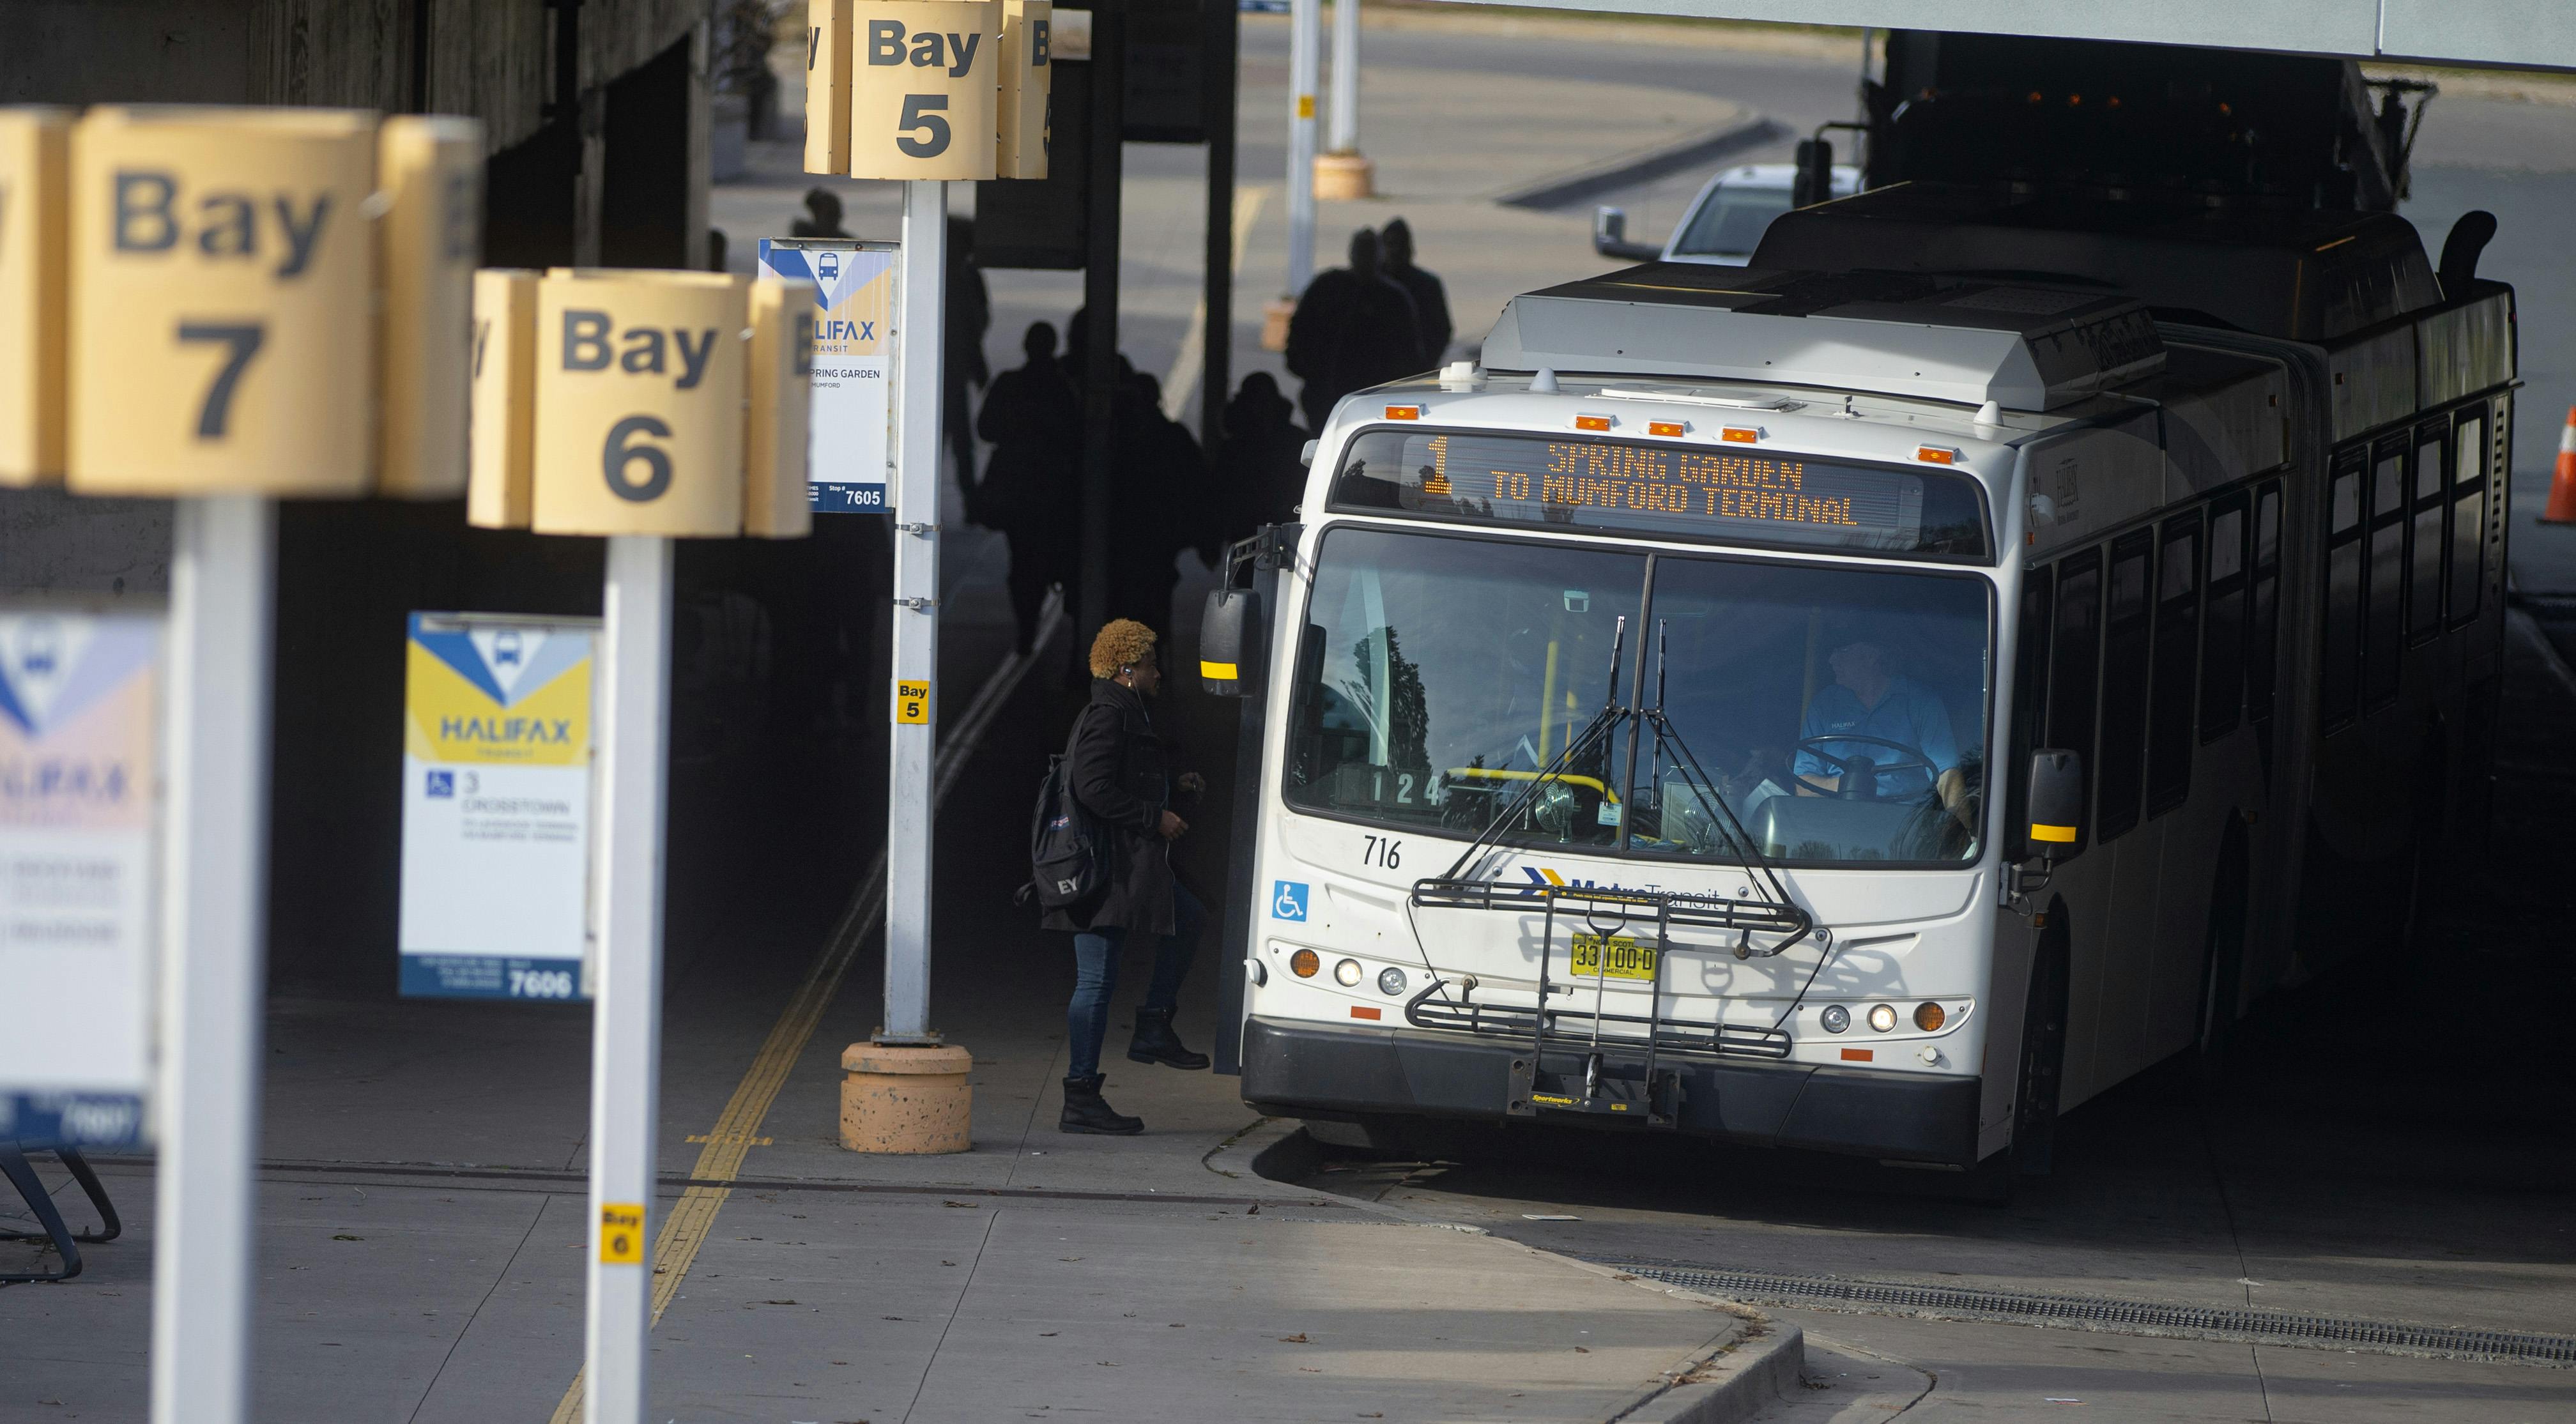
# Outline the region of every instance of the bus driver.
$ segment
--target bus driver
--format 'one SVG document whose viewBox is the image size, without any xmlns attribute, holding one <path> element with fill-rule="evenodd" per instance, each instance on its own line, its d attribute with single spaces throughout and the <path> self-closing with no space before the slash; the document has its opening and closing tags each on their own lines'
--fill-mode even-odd
<svg viewBox="0 0 2576 1424">
<path fill-rule="evenodd" d="M 1874 768 L 1874 785 L 1861 793 L 1879 800 L 1906 799 L 1935 788 L 1944 807 L 1960 815 L 1967 788 L 1946 706 L 1927 686 L 1891 671 L 1884 647 L 1863 637 L 1844 643 L 1828 656 L 1836 683 L 1818 692 L 1807 708 L 1793 765 L 1799 796 L 1834 793 L 1865 758 Z"/>
</svg>

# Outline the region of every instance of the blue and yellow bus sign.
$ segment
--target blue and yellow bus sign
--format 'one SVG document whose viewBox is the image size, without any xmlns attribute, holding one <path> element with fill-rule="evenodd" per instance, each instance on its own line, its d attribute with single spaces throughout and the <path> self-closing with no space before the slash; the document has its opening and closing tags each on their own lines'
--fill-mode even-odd
<svg viewBox="0 0 2576 1424">
<path fill-rule="evenodd" d="M 812 284 L 814 311 L 807 485 L 814 513 L 890 513 L 887 479 L 891 457 L 892 392 L 899 356 L 894 323 L 901 259 L 897 244 L 831 240 L 762 239 L 758 256 L 762 276 Z"/>
<path fill-rule="evenodd" d="M 581 975 L 587 937 L 595 619 L 415 612 L 409 619 L 399 936 L 403 996 L 573 1000 L 584 996 Z"/>
</svg>

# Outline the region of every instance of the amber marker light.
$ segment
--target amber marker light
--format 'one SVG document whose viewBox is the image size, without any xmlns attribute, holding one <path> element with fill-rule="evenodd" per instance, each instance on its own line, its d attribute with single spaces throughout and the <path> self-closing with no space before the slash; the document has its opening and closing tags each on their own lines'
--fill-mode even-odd
<svg viewBox="0 0 2576 1424">
<path fill-rule="evenodd" d="M 1913 1014 L 1913 1022 L 1918 1029 L 1925 1032 L 1936 1032 L 1946 1023 L 1947 1013 L 1939 1003 L 1925 1002 L 1918 1005 Z"/>
<path fill-rule="evenodd" d="M 1605 415 L 1594 415 L 1578 414 L 1574 419 L 1575 427 L 1581 431 L 1607 432 L 1613 428 L 1613 418 Z"/>
<path fill-rule="evenodd" d="M 1312 978 L 1317 974 L 1320 968 L 1319 956 L 1311 949 L 1297 949 L 1290 958 L 1290 968 L 1298 978 Z"/>
<path fill-rule="evenodd" d="M 1919 446 L 1916 452 L 1917 461 L 1946 465 L 1954 464 L 1958 453 L 1951 449 L 1927 446 Z"/>
<path fill-rule="evenodd" d="M 1758 443 L 1761 438 L 1761 432 L 1758 428 L 1736 427 L 1722 427 L 1721 432 L 1721 440 L 1731 443 Z"/>
<path fill-rule="evenodd" d="M 1385 408 L 1385 418 L 1390 420 L 1407 421 L 1418 421 L 1421 417 L 1421 408 L 1417 405 L 1390 405 Z"/>
<path fill-rule="evenodd" d="M 1376 1006 L 1353 1005 L 1350 1009 L 1350 1016 L 1355 1019 L 1374 1020 L 1382 1020 L 1382 1011 Z"/>
<path fill-rule="evenodd" d="M 1660 421 L 1650 421 L 1648 427 L 1649 436 L 1678 438 L 1687 434 L 1687 425 L 1682 422 Z"/>
</svg>

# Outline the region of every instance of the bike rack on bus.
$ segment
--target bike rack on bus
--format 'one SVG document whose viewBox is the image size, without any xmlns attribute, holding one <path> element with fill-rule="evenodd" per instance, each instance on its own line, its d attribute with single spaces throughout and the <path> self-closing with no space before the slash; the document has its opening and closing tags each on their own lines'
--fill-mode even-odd
<svg viewBox="0 0 2576 1424">
<path fill-rule="evenodd" d="M 1476 1003 L 1472 976 L 1461 981 L 1455 1001 L 1438 973 L 1404 1006 L 1407 1021 L 1417 1027 L 1528 1039 L 1528 1052 L 1513 1059 L 1509 1116 L 1534 1116 L 1542 1109 L 1602 1114 L 1669 1128 L 1677 1121 L 1681 1092 L 1678 1072 L 1658 1073 L 1658 1058 L 1667 1051 L 1785 1060 L 1793 1041 L 1783 1029 L 1670 1020 L 1662 1014 L 1662 971 L 1675 927 L 1735 932 L 1734 957 L 1776 956 L 1815 933 L 1813 917 L 1789 898 L 1786 888 L 1664 712 L 1663 631 L 1658 623 L 1654 705 L 1621 706 L 1617 691 L 1628 620 L 1623 614 L 1615 624 L 1606 697 L 1589 725 L 1535 773 L 1443 874 L 1416 880 L 1409 900 L 1413 907 L 1543 914 L 1535 1005 Z M 1747 875 L 1773 892 L 1760 900 L 1558 884 L 1506 885 L 1470 874 L 1489 852 L 1502 849 L 1504 827 L 1525 812 L 1542 786 L 1563 778 L 1575 760 L 1632 718 L 1654 731 L 1659 756 L 1669 746 L 1685 779 L 1723 818 L 1722 840 L 1738 854 Z M 1549 962 L 1560 904 L 1578 911 L 1606 954 L 1617 932 L 1650 916 L 1654 922 L 1656 962 L 1646 1015 L 1606 1013 L 1607 964 L 1596 966 L 1590 1034 L 1561 1027 L 1566 1011 L 1550 1009 Z M 1640 1037 L 1611 1039 L 1613 1049 L 1645 1049 L 1641 1081 L 1604 1075 L 1603 1024 L 1640 1025 Z M 1580 1094 L 1543 1062 L 1550 1045 L 1583 1049 Z M 1637 747 L 1632 739 L 1622 784 L 1633 784 Z M 1751 938 L 1757 932 L 1781 937 L 1758 951 Z"/>
<path fill-rule="evenodd" d="M 1672 1126 L 1682 1097 L 1677 1073 L 1658 1071 L 1660 1054 L 1676 1051 L 1782 1060 L 1791 1055 L 1792 1037 L 1781 1029 L 1687 1021 L 1663 1016 L 1661 982 L 1676 927 L 1729 931 L 1746 940 L 1755 932 L 1798 938 L 1812 928 L 1808 915 L 1794 905 L 1581 886 L 1504 886 L 1492 881 L 1439 877 L 1417 881 L 1411 896 L 1414 906 L 1542 914 L 1536 1001 L 1531 1007 L 1476 1001 L 1473 981 L 1460 984 L 1457 998 L 1448 997 L 1449 982 L 1437 976 L 1405 1005 L 1406 1020 L 1413 1026 L 1528 1039 L 1528 1051 L 1513 1058 L 1509 1116 L 1533 1116 L 1545 1109 L 1641 1119 L 1649 1126 Z M 1560 907 L 1581 917 L 1582 930 L 1598 937 L 1605 954 L 1618 932 L 1652 918 L 1656 961 L 1645 1015 L 1606 1012 L 1607 972 L 1592 975 L 1596 998 L 1589 1014 L 1546 1007 L 1551 995 L 1580 993 L 1569 955 L 1569 982 L 1559 985 L 1551 979 L 1550 964 Z M 1640 1080 L 1605 1074 L 1603 1025 L 1637 1026 L 1638 1037 L 1613 1036 L 1610 1048 L 1645 1050 Z M 1551 1047 L 1583 1050 L 1579 1089 L 1541 1061 Z M 1590 1017 L 1589 1032 L 1564 1020 Z"/>
</svg>

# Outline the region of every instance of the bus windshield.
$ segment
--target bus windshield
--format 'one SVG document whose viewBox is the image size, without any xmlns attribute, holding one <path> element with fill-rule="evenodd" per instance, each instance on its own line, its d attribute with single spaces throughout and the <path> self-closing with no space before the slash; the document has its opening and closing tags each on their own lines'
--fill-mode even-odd
<svg viewBox="0 0 2576 1424">
<path fill-rule="evenodd" d="M 1529 790 L 1504 839 L 1614 855 L 1733 862 L 1726 817 L 1731 810 L 1764 856 L 1794 864 L 1955 865 L 1978 855 L 1990 655 L 1989 584 L 1973 574 L 1634 551 L 1341 525 L 1323 539 L 1299 651 L 1286 774 L 1288 804 L 1311 812 L 1470 839 Z M 1543 776 L 1583 735 L 1611 692 L 1614 628 L 1625 615 L 1629 631 L 1617 680 L 1619 704 L 1664 708 L 1674 738 L 1630 722 Z"/>
</svg>

